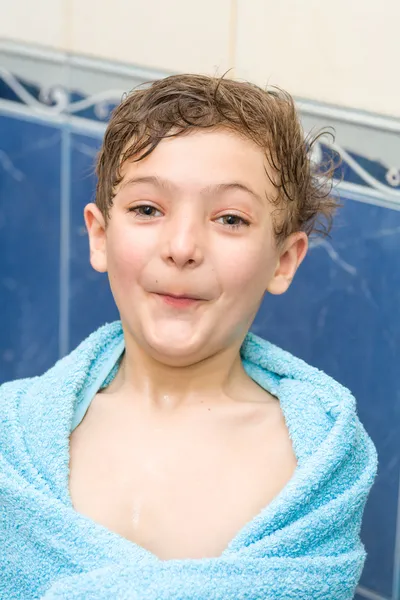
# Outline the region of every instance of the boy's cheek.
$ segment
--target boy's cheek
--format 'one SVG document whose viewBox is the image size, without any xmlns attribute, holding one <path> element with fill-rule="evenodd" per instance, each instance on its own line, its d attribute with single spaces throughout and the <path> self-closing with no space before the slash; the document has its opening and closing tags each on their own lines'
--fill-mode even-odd
<svg viewBox="0 0 400 600">
<path fill-rule="evenodd" d="M 119 273 L 123 273 L 125 270 L 132 274 L 139 272 L 142 267 L 148 260 L 148 253 L 146 250 L 146 245 L 140 239 L 132 240 L 130 236 L 116 235 L 110 242 L 107 250 L 109 266 Z"/>
<path fill-rule="evenodd" d="M 233 290 L 240 290 L 240 293 L 246 295 L 250 291 L 256 289 L 264 289 L 273 273 L 274 267 L 273 261 L 262 256 L 258 253 L 250 253 L 246 255 L 243 253 L 228 258 L 220 268 L 220 273 L 222 273 L 225 281 L 225 285 Z"/>
<path fill-rule="evenodd" d="M 113 294 L 116 300 L 123 301 L 123 298 L 131 298 L 140 277 L 140 273 L 142 268 L 140 259 L 136 256 L 133 256 L 125 251 L 123 253 L 109 257 L 108 264 L 108 274 Z"/>
</svg>

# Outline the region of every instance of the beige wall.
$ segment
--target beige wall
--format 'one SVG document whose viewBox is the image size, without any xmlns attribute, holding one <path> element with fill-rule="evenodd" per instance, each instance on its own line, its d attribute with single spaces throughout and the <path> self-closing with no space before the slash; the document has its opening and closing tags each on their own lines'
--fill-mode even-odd
<svg viewBox="0 0 400 600">
<path fill-rule="evenodd" d="M 329 3 L 321 0 L 37 0 L 14 0 L 3 8 L 0 24 L 0 36 L 20 41 L 43 45 L 80 54 L 90 55 L 173 72 L 192 72 L 221 73 L 232 67 L 236 76 L 252 80 L 262 85 L 268 83 L 283 86 L 296 96 L 377 112 L 400 116 L 400 36 L 398 30 L 400 19 L 400 0 L 333 0 Z"/>
</svg>

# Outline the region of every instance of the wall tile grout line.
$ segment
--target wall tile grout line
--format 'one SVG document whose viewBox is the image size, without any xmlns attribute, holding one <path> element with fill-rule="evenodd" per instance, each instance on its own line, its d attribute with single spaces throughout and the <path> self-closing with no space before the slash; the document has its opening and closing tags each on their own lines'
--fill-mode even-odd
<svg viewBox="0 0 400 600">
<path fill-rule="evenodd" d="M 395 599 L 390 599 L 362 586 L 358 586 L 356 590 L 356 593 L 360 596 L 368 600 L 393 600 Z"/>
<path fill-rule="evenodd" d="M 71 150 L 70 137 L 70 131 L 67 123 L 61 128 L 61 154 L 60 201 L 61 205 L 60 212 L 60 257 L 59 290 L 60 295 L 59 302 L 59 354 L 60 358 L 64 356 L 68 353 L 69 345 L 69 266 L 70 253 L 69 249 L 70 237 L 70 175 L 71 167 L 70 163 L 71 159 L 70 154 Z"/>
<path fill-rule="evenodd" d="M 60 358 L 66 355 L 69 351 L 69 308 L 70 286 L 70 220 L 71 198 L 71 126 L 69 120 L 69 115 L 61 115 L 62 120 L 61 125 L 61 154 L 60 199 L 61 203 L 60 218 L 60 275 L 59 288 L 60 292 L 59 335 L 59 354 Z M 65 84 L 68 104 L 70 103 L 71 87 L 71 70 L 68 60 L 64 63 L 65 71 Z"/>
<path fill-rule="evenodd" d="M 230 70 L 228 76 L 231 77 L 235 77 L 236 61 L 237 32 L 237 0 L 231 0 L 230 9 L 229 37 L 229 46 L 228 50 L 229 62 L 229 66 L 228 64 Z"/>
</svg>

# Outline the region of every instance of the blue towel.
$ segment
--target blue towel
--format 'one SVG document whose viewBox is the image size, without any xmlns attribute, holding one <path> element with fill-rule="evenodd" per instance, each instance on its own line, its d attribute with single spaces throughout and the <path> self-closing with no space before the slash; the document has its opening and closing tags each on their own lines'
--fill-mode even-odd
<svg viewBox="0 0 400 600">
<path fill-rule="evenodd" d="M 355 401 L 349 391 L 321 372 L 273 345 L 249 333 L 242 347 L 242 360 L 247 373 L 263 387 L 279 398 L 299 464 L 290 482 L 270 504 L 240 530 L 218 558 L 162 561 L 150 552 L 112 532 L 74 510 L 69 493 L 69 438 L 74 422 L 85 411 L 85 397 L 108 385 L 115 375 L 124 343 L 120 321 L 102 327 L 42 376 L 4 384 L 0 388 L 0 600 L 44 598 L 48 600 L 96 600 L 245 599 L 348 600 L 352 598 L 363 567 L 365 552 L 359 536 L 363 509 L 376 472 L 377 459 L 374 446 L 357 417 Z"/>
</svg>

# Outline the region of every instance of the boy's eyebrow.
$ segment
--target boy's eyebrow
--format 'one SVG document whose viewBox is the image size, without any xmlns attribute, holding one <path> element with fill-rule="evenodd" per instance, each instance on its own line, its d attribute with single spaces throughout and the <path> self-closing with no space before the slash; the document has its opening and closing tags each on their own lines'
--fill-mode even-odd
<svg viewBox="0 0 400 600">
<path fill-rule="evenodd" d="M 150 184 L 156 187 L 165 189 L 170 190 L 175 187 L 172 183 L 167 180 L 154 176 L 143 176 L 141 177 L 133 177 L 124 182 L 121 182 L 120 191 L 129 185 L 144 184 Z"/>
<path fill-rule="evenodd" d="M 238 190 L 243 191 L 249 194 L 263 205 L 263 201 L 260 195 L 255 192 L 245 184 L 240 182 L 235 181 L 233 182 L 216 184 L 207 186 L 201 190 L 201 195 L 209 195 L 223 193 L 232 190 Z M 155 176 L 144 176 L 142 177 L 133 177 L 121 183 L 120 191 L 121 190 L 130 185 L 147 184 L 170 191 L 177 188 L 171 181 Z"/>
<path fill-rule="evenodd" d="M 255 199 L 259 202 L 263 204 L 263 201 L 260 195 L 255 192 L 249 187 L 245 184 L 240 182 L 230 182 L 228 183 L 222 183 L 214 185 L 210 185 L 203 189 L 201 193 L 206 194 L 214 194 L 223 193 L 226 191 L 234 190 L 238 190 L 243 191 L 249 194 Z"/>
</svg>

